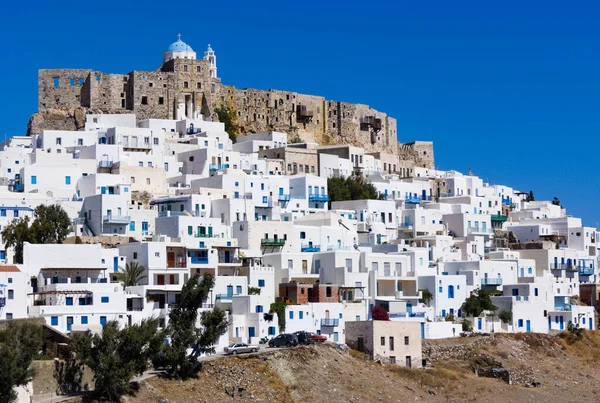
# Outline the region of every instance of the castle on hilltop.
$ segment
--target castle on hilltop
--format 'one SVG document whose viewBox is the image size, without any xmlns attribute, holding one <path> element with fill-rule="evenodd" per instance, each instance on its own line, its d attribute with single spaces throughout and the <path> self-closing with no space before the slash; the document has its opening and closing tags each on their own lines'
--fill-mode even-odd
<svg viewBox="0 0 600 403">
<path fill-rule="evenodd" d="M 415 142 L 401 145 L 398 141 L 395 119 L 366 105 L 327 100 L 323 97 L 276 90 L 241 89 L 222 84 L 217 72 L 217 59 L 214 51 L 209 44 L 200 60 L 191 46 L 182 41 L 180 36 L 163 52 L 162 65 L 155 71 L 145 71 L 135 70 L 127 74 L 109 74 L 89 69 L 62 69 L 40 70 L 38 77 L 38 114 L 34 115 L 29 125 L 29 134 L 35 134 L 44 129 L 79 129 L 82 115 L 86 112 L 103 113 L 135 113 L 139 120 L 151 118 L 174 119 L 197 118 L 201 115 L 207 120 L 219 120 L 214 109 L 227 106 L 234 115 L 241 134 L 271 131 L 282 131 L 306 141 L 327 145 L 332 144 L 350 144 L 364 148 L 366 152 L 381 152 L 399 155 L 401 159 L 411 160 L 411 165 L 433 168 L 433 146 L 431 142 Z M 67 114 L 57 118 L 49 115 L 57 110 Z"/>
</svg>

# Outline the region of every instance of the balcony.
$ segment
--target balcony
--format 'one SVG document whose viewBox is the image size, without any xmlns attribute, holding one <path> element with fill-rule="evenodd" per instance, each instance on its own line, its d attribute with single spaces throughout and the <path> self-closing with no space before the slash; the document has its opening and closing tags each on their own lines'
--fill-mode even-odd
<svg viewBox="0 0 600 403">
<path fill-rule="evenodd" d="M 317 203 L 322 202 L 328 202 L 328 195 L 322 195 L 312 194 L 310 195 L 309 196 L 309 202 L 313 202 Z"/>
<path fill-rule="evenodd" d="M 425 316 L 425 312 L 417 312 L 411 313 L 413 312 L 407 313 L 397 313 L 389 314 L 390 319 L 401 318 L 424 318 Z"/>
<path fill-rule="evenodd" d="M 216 294 L 216 301 L 232 301 L 232 297 L 240 295 L 241 294 Z"/>
<path fill-rule="evenodd" d="M 582 266 L 578 267 L 580 277 L 581 276 L 587 276 L 592 275 L 595 273 L 595 269 L 592 267 L 585 267 Z"/>
<path fill-rule="evenodd" d="M 217 171 L 224 170 L 229 168 L 229 164 L 221 164 L 211 163 L 209 166 L 209 170 L 212 171 Z"/>
<path fill-rule="evenodd" d="M 296 108 L 296 118 L 297 122 L 304 123 L 309 123 L 312 121 L 314 114 L 312 111 L 308 110 L 307 106 L 300 104 L 298 104 Z"/>
<path fill-rule="evenodd" d="M 508 197 L 502 197 L 502 204 L 510 206 L 511 204 L 511 199 Z"/>
<path fill-rule="evenodd" d="M 135 142 L 123 141 L 122 144 L 123 149 L 143 149 L 147 150 L 151 149 L 151 147 L 150 143 L 142 142 Z"/>
<path fill-rule="evenodd" d="M 338 319 L 324 318 L 326 319 L 321 319 L 321 326 L 324 327 L 335 327 L 339 326 L 339 319 Z"/>
<path fill-rule="evenodd" d="M 413 230 L 414 226 L 412 223 L 401 223 L 399 224 L 398 225 L 398 229 L 401 230 Z"/>
<path fill-rule="evenodd" d="M 191 256 L 191 263 L 194 264 L 208 264 L 209 262 L 208 256 Z"/>
<path fill-rule="evenodd" d="M 470 234 L 493 234 L 494 230 L 493 229 L 474 227 L 468 227 L 467 229 L 467 233 Z"/>
<path fill-rule="evenodd" d="M 172 260 L 168 260 L 167 263 L 167 268 L 186 268 L 187 266 L 187 261 L 184 259 L 180 259 L 176 261 Z"/>
<path fill-rule="evenodd" d="M 498 286 L 503 284 L 502 278 L 482 278 L 481 281 L 481 285 L 484 286 Z"/>
<path fill-rule="evenodd" d="M 572 265 L 572 264 L 561 263 L 558 263 L 551 265 L 551 269 L 554 270 L 562 270 L 573 271 L 577 271 L 578 269 L 577 267 Z"/>
<path fill-rule="evenodd" d="M 100 160 L 98 164 L 100 168 L 111 168 L 113 164 L 113 161 Z"/>
<path fill-rule="evenodd" d="M 263 238 L 261 241 L 261 246 L 274 247 L 282 247 L 286 244 L 284 239 L 275 239 Z"/>
<path fill-rule="evenodd" d="M 497 215 L 491 215 L 491 221 L 498 222 L 506 222 L 508 218 L 506 215 L 501 215 L 495 214 Z"/>
<path fill-rule="evenodd" d="M 104 215 L 103 218 L 103 222 L 106 224 L 129 224 L 131 220 L 130 221 L 130 216 L 112 215 Z"/>
<path fill-rule="evenodd" d="M 363 131 L 369 131 L 373 130 L 375 132 L 379 132 L 382 128 L 382 119 L 376 117 L 371 115 L 372 116 L 367 116 L 363 117 L 360 121 L 360 130 Z"/>
<path fill-rule="evenodd" d="M 405 203 L 410 204 L 419 204 L 421 200 L 419 196 L 415 195 L 406 195 L 405 199 Z"/>
<path fill-rule="evenodd" d="M 306 244 L 301 246 L 301 252 L 320 252 L 320 245 Z"/>
<path fill-rule="evenodd" d="M 286 203 L 290 201 L 290 195 L 288 194 L 279 194 L 278 197 L 278 201 L 284 203 Z"/>
</svg>

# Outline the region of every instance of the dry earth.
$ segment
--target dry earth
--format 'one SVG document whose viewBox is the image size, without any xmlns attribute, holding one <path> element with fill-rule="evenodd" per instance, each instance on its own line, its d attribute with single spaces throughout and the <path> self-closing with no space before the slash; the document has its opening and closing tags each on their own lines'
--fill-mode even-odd
<svg viewBox="0 0 600 403">
<path fill-rule="evenodd" d="M 330 345 L 312 346 L 271 352 L 263 354 L 223 358 L 205 363 L 204 369 L 196 379 L 183 382 L 161 378 L 152 378 L 143 382 L 137 395 L 123 400 L 133 403 L 168 402 L 310 402 L 400 402 L 415 401 L 438 402 L 589 402 L 600 401 L 600 373 L 596 368 L 600 359 L 600 335 L 595 332 L 586 332 L 583 340 L 569 345 L 564 337 L 535 334 L 502 335 L 423 342 L 424 355 L 429 360 L 427 369 L 407 369 L 389 366 L 366 360 L 360 353 L 339 350 Z"/>
</svg>

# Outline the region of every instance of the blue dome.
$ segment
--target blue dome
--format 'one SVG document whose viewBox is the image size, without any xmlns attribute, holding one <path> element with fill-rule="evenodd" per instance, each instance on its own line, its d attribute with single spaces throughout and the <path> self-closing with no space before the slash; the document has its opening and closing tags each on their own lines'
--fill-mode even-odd
<svg viewBox="0 0 600 403">
<path fill-rule="evenodd" d="M 166 52 L 175 51 L 188 51 L 193 52 L 193 50 L 189 45 L 182 41 L 179 36 L 177 41 L 171 44 L 166 50 Z"/>
</svg>

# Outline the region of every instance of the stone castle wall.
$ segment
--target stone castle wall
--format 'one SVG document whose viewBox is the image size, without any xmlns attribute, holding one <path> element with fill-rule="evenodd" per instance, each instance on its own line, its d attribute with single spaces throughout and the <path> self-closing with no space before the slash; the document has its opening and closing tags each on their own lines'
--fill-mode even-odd
<svg viewBox="0 0 600 403">
<path fill-rule="evenodd" d="M 292 140 L 297 137 L 304 141 L 318 143 L 322 145 L 349 144 L 362 147 L 369 153 L 379 152 L 398 155 L 401 161 L 398 165 L 433 167 L 433 144 L 425 142 L 398 144 L 396 120 L 366 105 L 327 100 L 323 97 L 278 90 L 242 89 L 222 84 L 218 78 L 211 78 L 208 60 L 172 59 L 155 71 L 133 71 L 127 74 L 108 74 L 91 70 L 40 70 L 38 84 L 38 113 L 30 119 L 29 134 L 35 134 L 44 129 L 54 128 L 45 118 L 50 116 L 46 110 L 66 110 L 68 116 L 75 114 L 75 109 L 106 113 L 136 113 L 138 119 L 157 118 L 174 119 L 201 113 L 209 120 L 218 120 L 215 109 L 221 106 L 226 106 L 233 110 L 240 132 L 247 133 L 265 132 L 271 130 L 287 132 Z M 60 127 L 69 127 L 68 122 Z"/>
</svg>

